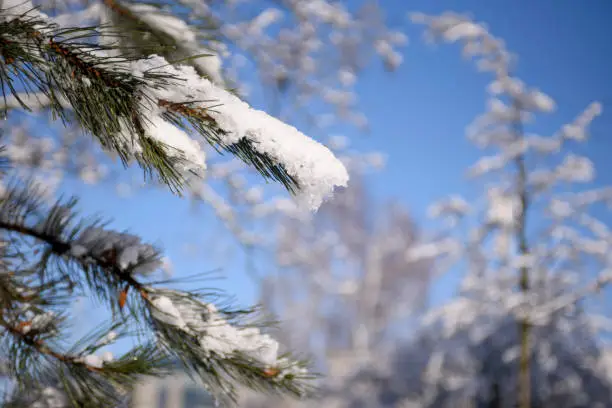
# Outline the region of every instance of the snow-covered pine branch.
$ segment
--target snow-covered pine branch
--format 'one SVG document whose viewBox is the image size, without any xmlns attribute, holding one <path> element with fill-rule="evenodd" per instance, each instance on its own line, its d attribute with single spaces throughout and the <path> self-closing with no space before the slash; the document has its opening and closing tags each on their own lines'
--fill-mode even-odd
<svg viewBox="0 0 612 408">
<path fill-rule="evenodd" d="M 4 21 L 8 44 L 16 44 L 4 52 L 5 63 L 8 57 L 21 80 L 47 97 L 55 110 L 67 121 L 64 105 L 56 95 L 60 95 L 70 104 L 81 126 L 99 138 L 104 147 L 119 155 L 126 163 L 135 158 L 148 170 L 152 165 L 166 181 L 180 185 L 187 174 L 205 169 L 204 155 L 197 142 L 185 132 L 184 120 L 214 148 L 230 152 L 259 171 L 263 176 L 282 182 L 290 191 L 299 193 L 308 209 L 316 209 L 335 187 L 347 185 L 348 176 L 343 166 L 328 149 L 289 126 L 260 111 L 253 110 L 245 103 L 197 74 L 193 68 L 172 66 L 160 55 L 133 61 L 123 57 L 110 57 L 106 47 L 77 43 L 69 37 L 62 39 L 62 31 L 46 21 L 46 17 L 38 13 L 31 17 L 28 13 Z M 18 74 L 29 61 L 34 61 L 34 79 Z M 13 83 L 15 77 L 2 77 L 3 83 Z M 77 30 L 79 38 L 93 33 Z M 51 81 L 45 73 L 52 69 Z M 11 7 L 3 12 L 11 16 Z"/>
<path fill-rule="evenodd" d="M 115 406 L 140 375 L 164 375 L 169 359 L 179 360 L 219 396 L 232 399 L 238 383 L 258 389 L 301 396 L 310 388 L 304 363 L 278 354 L 278 344 L 241 316 L 249 317 L 248 311 L 217 310 L 206 296 L 159 287 L 150 275 L 164 266 L 159 251 L 132 235 L 105 229 L 98 223 L 75 220 L 73 200 L 45 207 L 50 198 L 32 184 L 4 186 L 0 200 L 0 228 L 8 245 L 6 257 L 12 261 L 3 276 L 2 335 L 10 354 L 9 373 L 17 380 L 16 391 L 37 390 L 26 396 L 74 406 Z M 305 208 L 315 211 L 336 186 L 345 185 L 349 177 L 343 164 L 327 149 L 293 128 L 251 107 L 220 86 L 219 78 L 204 79 L 194 67 L 176 65 L 162 55 L 129 55 L 107 40 L 106 30 L 64 26 L 73 21 L 35 11 L 29 1 L 0 1 L 0 74 L 9 118 L 15 114 L 13 107 L 51 110 L 65 124 L 94 135 L 103 148 L 127 164 L 136 160 L 147 174 L 156 174 L 163 182 L 178 190 L 185 183 L 193 189 L 200 175 L 208 170 L 202 145 L 230 153 L 263 175 L 281 182 L 299 198 Z M 111 328 L 69 348 L 60 342 L 69 316 L 61 311 L 71 297 L 78 295 L 92 296 L 108 306 L 116 320 Z M 25 166 L 44 166 L 55 153 L 49 143 L 29 144 L 24 139 L 8 148 L 13 164 L 21 160 Z M 148 341 L 117 358 L 101 349 L 121 336 L 134 335 L 133 328 Z M 113 12 L 135 12 L 143 22 L 152 9 L 141 8 L 123 9 L 119 2 L 104 1 Z M 167 18 L 164 24 L 181 28 L 178 19 Z M 79 17 L 89 19 L 96 13 L 86 8 Z M 244 199 L 257 202 L 256 194 L 246 194 Z M 63 400 L 50 391 L 60 388 Z M 19 132 L 12 132 L 12 141 L 19 140 Z M 149 15 L 148 24 L 161 21 Z M 35 150 L 37 158 L 27 156 Z M 29 400 L 30 405 L 42 402 Z"/>
<path fill-rule="evenodd" d="M 260 331 L 261 325 L 253 311 L 216 307 L 212 302 L 220 300 L 218 294 L 179 291 L 155 282 L 154 274 L 165 265 L 160 252 L 136 236 L 111 230 L 98 223 L 79 220 L 75 211 L 76 200 L 62 201 L 47 209 L 33 186 L 13 187 L 3 194 L 0 206 L 0 227 L 3 239 L 3 272 L 0 276 L 2 342 L 7 348 L 8 369 L 21 393 L 37 378 L 61 379 L 59 387 L 72 406 L 79 403 L 94 407 L 105 407 L 117 405 L 141 375 L 162 375 L 168 372 L 169 364 L 178 359 L 193 375 L 201 377 L 205 385 L 220 399 L 232 403 L 238 385 L 245 385 L 258 390 L 302 396 L 308 391 L 310 378 L 304 362 L 278 353 L 278 342 Z M 71 347 L 67 347 L 59 341 L 66 333 L 69 316 L 65 311 L 68 301 L 76 296 L 91 296 L 106 304 L 116 318 L 110 326 Z M 123 356 L 115 358 L 101 349 L 119 338 L 138 333 L 140 344 Z M 28 246 L 35 254 L 24 258 Z"/>
<path fill-rule="evenodd" d="M 332 1 L 270 3 L 257 0 L 206 3 L 186 0 L 168 9 L 166 2 L 142 2 L 137 0 L 59 1 L 50 2 L 34 0 L 34 4 L 47 14 L 51 22 L 63 27 L 82 26 L 104 26 L 104 35 L 99 37 L 100 45 L 112 47 L 107 52 L 120 55 L 132 57 L 146 57 L 153 53 L 163 56 L 168 61 L 189 65 L 218 85 L 236 88 L 241 95 L 248 96 L 248 88 L 262 86 L 270 109 L 279 117 L 296 119 L 313 125 L 315 134 L 325 130 L 333 122 L 349 122 L 361 127 L 366 125 L 366 117 L 358 111 L 357 97 L 353 90 L 361 72 L 377 55 L 389 69 L 396 68 L 402 59 L 399 49 L 407 42 L 403 33 L 388 28 L 382 8 L 374 2 L 365 2 L 358 7 L 345 6 Z M 190 189 L 184 191 L 195 203 L 209 206 L 238 241 L 247 246 L 259 245 L 263 242 L 252 226 L 262 222 L 263 206 L 254 207 L 235 184 L 249 170 L 229 163 L 234 170 L 227 172 L 226 162 L 216 160 L 216 151 L 207 152 L 205 180 L 189 180 Z M 62 158 L 54 163 L 44 160 L 45 168 L 35 167 L 33 176 L 43 183 L 57 185 L 64 177 L 78 176 L 87 184 L 114 182 L 119 176 L 116 170 L 96 148 L 95 144 L 84 144 L 86 138 L 63 137 L 67 133 L 76 134 L 79 126 L 70 125 L 72 129 L 59 130 L 60 140 L 51 148 L 45 139 L 46 155 Z M 123 180 L 116 183 L 117 193 L 123 198 L 151 185 L 134 177 L 132 182 Z M 32 110 L 49 108 L 49 99 L 39 92 L 18 95 Z M 266 219 L 287 206 L 287 199 L 269 199 L 265 211 Z M 6 102 L 10 109 L 22 108 L 17 99 L 9 95 Z M 27 139 L 38 140 L 37 130 L 27 130 Z M 61 95 L 57 95 L 58 102 L 67 110 L 71 107 Z M 66 152 L 66 147 L 73 147 L 80 153 L 76 157 Z M 366 154 L 364 159 L 380 162 L 379 156 Z M 8 135 L 15 123 L 3 123 Z M 310 110 L 323 101 L 324 109 Z M 221 174 L 221 183 L 217 183 L 217 174 Z"/>
</svg>

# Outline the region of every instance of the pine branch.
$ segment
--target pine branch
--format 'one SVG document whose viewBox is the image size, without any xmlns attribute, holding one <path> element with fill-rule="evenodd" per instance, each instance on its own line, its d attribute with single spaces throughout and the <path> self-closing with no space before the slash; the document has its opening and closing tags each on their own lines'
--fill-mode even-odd
<svg viewBox="0 0 612 408">
<path fill-rule="evenodd" d="M 140 78 L 134 76 L 127 68 L 133 60 L 127 57 L 115 57 L 105 56 L 112 48 L 96 45 L 91 42 L 101 34 L 96 29 L 61 29 L 36 18 L 16 19 L 0 24 L 0 50 L 6 61 L 0 68 L 0 79 L 6 104 L 6 87 L 23 109 L 28 109 L 28 97 L 24 98 L 14 83 L 17 79 L 22 85 L 26 96 L 33 93 L 46 97 L 50 109 L 65 122 L 71 122 L 73 116 L 83 129 L 97 137 L 103 147 L 119 155 L 125 165 L 135 158 L 148 176 L 156 174 L 175 191 L 180 191 L 184 181 L 184 176 L 179 169 L 185 165 L 185 157 L 178 151 L 148 136 L 146 130 L 150 123 L 146 116 L 151 103 L 167 109 L 165 119 L 177 126 L 185 128 L 182 121 L 186 120 L 196 132 L 205 138 L 216 150 L 229 152 L 253 167 L 265 178 L 281 182 L 293 194 L 301 188 L 297 179 L 289 173 L 283 164 L 276 161 L 269 155 L 255 150 L 253 141 L 245 138 L 236 143 L 224 143 L 222 137 L 226 133 L 210 115 L 206 114 L 204 108 L 192 108 L 193 102 L 181 103 L 164 100 L 151 101 L 147 89 L 165 87 L 179 78 L 149 70 Z M 135 140 L 125 139 L 124 132 L 136 136 Z M 136 154 L 132 152 L 136 144 L 141 152 Z M 66 102 L 71 106 L 73 110 L 66 110 Z"/>
<path fill-rule="evenodd" d="M 121 34 L 116 37 L 123 51 L 137 57 L 146 57 L 152 54 L 158 54 L 175 63 L 185 62 L 192 66 L 200 76 L 204 77 L 214 82 L 222 82 L 220 78 L 201 64 L 195 63 L 194 54 L 200 54 L 196 58 L 218 58 L 215 54 L 203 54 L 199 51 L 200 47 L 198 43 L 193 43 L 182 38 L 177 38 L 165 30 L 162 24 L 155 26 L 146 21 L 129 7 L 129 3 L 116 0 L 103 0 L 103 4 L 112 12 L 114 25 Z M 175 19 L 181 24 L 185 24 L 174 16 L 166 13 L 161 9 L 147 11 L 165 19 Z M 155 4 L 146 4 L 153 9 L 157 8 Z M 213 39 L 212 29 L 208 41 Z M 192 29 L 188 25 L 185 30 Z"/>
<path fill-rule="evenodd" d="M 93 224 L 77 219 L 74 209 L 76 201 L 72 199 L 56 203 L 48 211 L 37 196 L 35 187 L 27 186 L 10 188 L 0 204 L 0 231 L 4 231 L 9 245 L 19 247 L 24 237 L 44 246 L 35 268 L 42 283 L 49 285 L 57 279 L 70 283 L 68 293 L 73 296 L 72 290 L 93 294 L 106 303 L 123 325 L 137 327 L 139 335 L 150 340 L 160 355 L 179 360 L 192 374 L 201 378 L 214 394 L 228 403 L 235 402 L 237 384 L 274 393 L 302 396 L 311 391 L 308 380 L 314 377 L 305 371 L 306 362 L 296 360 L 289 356 L 276 356 L 277 343 L 249 323 L 241 323 L 245 319 L 254 318 L 253 310 L 216 309 L 207 292 L 192 291 L 188 293 L 160 288 L 145 279 L 146 275 L 159 268 L 160 253 L 150 245 L 142 243 L 138 237 L 98 227 L 99 222 Z M 94 364 L 88 363 L 87 355 L 93 355 L 98 348 L 96 341 L 77 349 L 71 354 L 60 352 L 41 340 L 45 331 L 33 330 L 33 324 L 24 325 L 18 318 L 12 326 L 6 319 L 1 322 L 17 340 L 13 343 L 31 348 L 35 353 L 28 353 L 33 358 L 42 355 L 52 358 L 65 365 L 66 375 L 77 383 L 62 381 L 64 390 L 78 401 L 86 384 L 77 382 L 88 370 L 94 377 L 103 376 L 105 382 L 99 384 L 101 395 L 110 398 L 112 387 L 105 391 L 107 382 L 122 384 L 124 376 L 139 371 L 128 365 L 128 360 L 118 360 L 100 365 L 93 359 Z M 51 340 L 61 328 L 56 315 L 57 325 L 45 329 Z M 30 286 L 28 292 L 42 299 L 47 297 L 43 291 L 35 290 Z M 19 330 L 27 326 L 27 334 Z M 16 304 L 12 300 L 9 310 Z M 53 290 L 60 290 L 54 283 Z"/>
<path fill-rule="evenodd" d="M 166 118 L 177 126 L 181 126 L 181 120 L 184 119 L 201 135 L 205 137 L 208 143 L 218 152 L 226 151 L 230 153 L 252 167 L 266 178 L 280 182 L 286 189 L 292 193 L 296 193 L 299 189 L 299 184 L 295 177 L 288 173 L 285 167 L 281 164 L 277 163 L 267 154 L 259 153 L 254 147 L 254 142 L 246 138 L 241 139 L 238 143 L 226 144 L 222 136 L 226 136 L 227 134 L 206 111 L 206 109 L 199 107 L 194 107 L 194 102 L 182 103 L 175 103 L 162 99 L 158 101 L 158 106 L 166 109 Z"/>
<path fill-rule="evenodd" d="M 177 169 L 183 158 L 168 154 L 168 147 L 146 136 L 143 129 L 147 121 L 140 112 L 144 96 L 141 89 L 151 82 L 162 84 L 167 77 L 153 74 L 148 75 L 144 78 L 136 78 L 132 73 L 121 67 L 130 62 L 129 58 L 107 57 L 108 48 L 95 45 L 94 40 L 101 34 L 93 28 L 62 29 L 31 13 L 8 21 L 0 21 L 0 53 L 4 59 L 4 64 L 0 65 L 0 84 L 5 102 L 8 90 L 24 109 L 29 110 L 28 104 L 19 96 L 18 82 L 26 95 L 36 91 L 45 96 L 53 113 L 67 123 L 76 120 L 83 129 L 97 138 L 103 147 L 119 155 L 124 164 L 135 158 L 150 177 L 154 172 L 173 189 L 178 189 L 182 184 L 182 177 Z M 125 131 L 136 137 L 135 141 L 122 141 L 118 135 Z M 141 154 L 133 155 L 129 149 L 129 144 L 138 143 L 142 150 Z M 66 101 L 73 107 L 72 112 L 65 109 Z"/>
</svg>

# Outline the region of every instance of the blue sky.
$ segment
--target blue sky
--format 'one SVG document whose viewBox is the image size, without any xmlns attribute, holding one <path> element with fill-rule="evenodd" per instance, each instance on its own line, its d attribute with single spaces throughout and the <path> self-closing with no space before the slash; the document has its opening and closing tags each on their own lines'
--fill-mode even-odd
<svg viewBox="0 0 612 408">
<path fill-rule="evenodd" d="M 379 2 L 387 9 L 391 25 L 405 28 L 411 42 L 404 52 L 404 63 L 397 72 L 390 74 L 377 66 L 365 72 L 358 88 L 362 109 L 370 119 L 371 131 L 368 135 L 347 133 L 356 148 L 381 150 L 388 156 L 388 164 L 384 171 L 370 178 L 372 189 L 378 199 L 396 198 L 410 209 L 425 230 L 429 227 L 424 215 L 428 204 L 450 193 L 462 193 L 471 190 L 463 172 L 479 155 L 464 137 L 465 126 L 484 109 L 485 86 L 490 78 L 476 72 L 472 63 L 462 59 L 459 48 L 452 45 L 429 46 L 422 41 L 422 27 L 411 25 L 406 16 L 408 11 L 439 13 L 446 10 L 471 13 L 478 21 L 486 22 L 494 34 L 505 39 L 509 49 L 519 56 L 518 74 L 527 84 L 541 88 L 558 102 L 558 111 L 541 119 L 531 130 L 549 134 L 578 114 L 594 99 L 604 103 L 604 115 L 593 125 L 593 137 L 585 150 L 598 166 L 598 182 L 612 184 L 612 166 L 607 159 L 612 147 L 608 134 L 612 129 L 612 83 L 609 79 L 612 69 L 612 46 L 606 39 L 612 38 L 609 20 L 612 15 L 612 1 L 592 0 L 582 2 L 543 0 L 453 1 L 388 0 Z M 189 203 L 159 192 L 142 193 L 137 200 L 117 198 L 104 187 L 82 190 L 82 208 L 88 213 L 98 211 L 114 218 L 116 227 L 133 231 L 163 245 L 181 275 L 215 269 L 220 264 L 206 252 L 205 237 L 211 237 L 210 220 L 202 210 L 198 215 L 191 212 Z M 219 285 L 235 294 L 242 303 L 254 301 L 252 282 L 244 277 L 244 263 L 239 259 L 226 271 L 228 278 Z M 441 280 L 433 293 L 437 303 L 452 294 L 454 280 L 452 276 Z M 201 252 L 198 257 L 186 256 L 182 248 L 184 241 L 201 241 Z"/>
</svg>

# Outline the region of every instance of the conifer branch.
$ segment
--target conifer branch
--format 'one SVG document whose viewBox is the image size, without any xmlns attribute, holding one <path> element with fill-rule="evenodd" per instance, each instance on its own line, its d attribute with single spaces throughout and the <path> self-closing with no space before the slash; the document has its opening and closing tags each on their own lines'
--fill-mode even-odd
<svg viewBox="0 0 612 408">
<path fill-rule="evenodd" d="M 218 398 L 228 403 L 235 402 L 237 385 L 242 384 L 257 390 L 302 397 L 311 390 L 307 380 L 314 377 L 305 371 L 306 363 L 289 356 L 276 356 L 277 343 L 253 326 L 254 310 L 217 309 L 212 303 L 208 294 L 196 291 L 184 292 L 158 287 L 156 283 L 146 281 L 146 276 L 160 267 L 160 253 L 150 245 L 141 243 L 138 237 L 105 229 L 78 219 L 74 210 L 77 201 L 72 199 L 55 203 L 48 211 L 32 186 L 9 188 L 0 204 L 0 231 L 4 231 L 9 246 L 18 245 L 25 239 L 33 239 L 45 247 L 38 262 L 38 279 L 58 292 L 60 287 L 50 282 L 68 282 L 69 294 L 74 295 L 72 287 L 82 293 L 90 293 L 107 302 L 116 316 L 120 316 L 117 324 L 140 327 L 138 335 L 150 339 L 152 350 L 159 354 L 159 369 L 163 368 L 165 361 L 179 360 L 189 373 L 200 378 Z M 91 357 L 93 365 L 86 359 L 100 347 L 88 344 L 77 354 L 68 354 L 54 349 L 37 336 L 44 333 L 51 341 L 61 327 L 59 321 L 42 332 L 34 330 L 33 323 L 24 325 L 21 317 L 12 325 L 3 318 L 0 322 L 13 337 L 13 343 L 31 348 L 35 353 L 55 359 L 77 378 L 83 375 L 84 370 L 118 384 L 117 376 L 127 375 L 131 372 L 117 361 L 100 364 L 99 359 Z M 48 296 L 41 290 L 27 290 L 41 301 Z M 115 389 L 112 394 L 109 387 L 108 395 L 121 395 L 121 390 Z M 73 393 L 82 396 L 78 383 Z M 10 311 L 16 303 L 14 299 L 9 305 Z M 125 306 L 130 313 L 122 313 Z M 37 308 L 37 316 L 44 312 Z M 150 371 L 155 367 L 142 367 Z M 22 296 L 19 301 L 26 302 Z"/>
</svg>

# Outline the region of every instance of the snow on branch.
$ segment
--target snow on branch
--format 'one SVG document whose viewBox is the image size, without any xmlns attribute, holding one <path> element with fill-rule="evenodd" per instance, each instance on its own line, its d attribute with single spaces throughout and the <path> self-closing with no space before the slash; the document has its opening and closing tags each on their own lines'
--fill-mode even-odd
<svg viewBox="0 0 612 408">
<path fill-rule="evenodd" d="M 340 161 L 325 147 L 304 135 L 295 128 L 250 107 L 246 103 L 197 74 L 193 67 L 173 66 L 162 57 L 156 56 L 139 60 L 111 57 L 105 47 L 87 46 L 59 37 L 63 33 L 51 24 L 45 30 L 36 28 L 45 24 L 44 16 L 37 14 L 39 20 L 26 22 L 19 31 L 10 21 L 4 27 L 12 48 L 3 54 L 15 64 L 25 65 L 31 60 L 39 71 L 34 77 L 21 75 L 21 79 L 46 96 L 54 109 L 68 119 L 63 112 L 67 101 L 72 106 L 81 125 L 97 136 L 105 147 L 119 154 L 125 162 L 136 157 L 145 169 L 154 167 L 168 183 L 205 169 L 204 155 L 199 144 L 185 132 L 184 119 L 216 149 L 228 151 L 255 168 L 265 177 L 279 181 L 298 196 L 302 205 L 314 211 L 331 194 L 336 186 L 345 186 L 348 180 L 348 173 Z M 46 57 L 36 60 L 31 54 L 33 45 L 35 52 Z M 0 76 L 3 83 L 12 83 L 15 78 Z M 50 77 L 44 73 L 51 69 L 54 74 Z M 94 33 L 86 32 L 79 35 L 90 36 Z M 18 101 L 23 107 L 28 108 L 24 101 Z M 18 96 L 11 86 L 13 97 Z M 14 24 L 22 24 L 17 18 Z"/>
<path fill-rule="evenodd" d="M 165 111 L 176 112 L 184 111 L 188 115 L 201 115 L 203 119 L 209 119 L 217 129 L 217 145 L 222 146 L 232 146 L 246 141 L 251 145 L 252 149 L 278 163 L 296 180 L 298 188 L 297 194 L 306 207 L 315 210 L 333 191 L 336 186 L 347 186 L 348 174 L 344 166 L 332 153 L 329 149 L 306 136 L 293 127 L 258 110 L 252 108 L 237 97 L 218 87 L 208 80 L 200 77 L 192 67 L 169 65 L 163 57 L 154 56 L 134 63 L 132 69 L 136 76 L 142 75 L 146 72 L 164 73 L 174 78 L 169 86 L 146 89 L 152 99 L 158 101 L 158 109 L 153 113 L 163 115 Z"/>
<path fill-rule="evenodd" d="M 280 355 L 278 342 L 260 330 L 269 323 L 256 318 L 254 309 L 238 310 L 213 305 L 221 299 L 218 293 L 190 292 L 176 290 L 160 286 L 172 281 L 153 281 L 152 274 L 164 265 L 159 251 L 136 236 L 118 232 L 76 219 L 75 200 L 57 203 L 46 211 L 34 188 L 11 187 L 3 196 L 0 207 L 0 228 L 9 248 L 14 251 L 26 239 L 43 254 L 37 263 L 43 272 L 35 271 L 41 286 L 36 287 L 32 279 L 23 281 L 24 272 L 0 275 L 0 291 L 10 297 L 9 308 L 3 303 L 9 301 L 3 297 L 0 306 L 0 325 L 7 330 L 2 334 L 19 347 L 26 347 L 33 359 L 44 358 L 66 367 L 75 383 L 76 392 L 82 394 L 98 376 L 115 383 L 112 388 L 120 387 L 126 374 L 126 364 L 142 364 L 130 372 L 154 373 L 164 365 L 163 361 L 180 361 L 193 374 L 199 376 L 215 395 L 230 402 L 234 400 L 238 385 L 301 397 L 310 390 L 309 380 L 313 376 L 306 371 L 306 363 L 289 355 Z M 79 351 L 66 352 L 51 345 L 63 333 L 66 316 L 53 312 L 75 293 L 96 297 L 108 305 L 116 317 L 116 329 L 106 331 Z M 135 354 L 115 359 L 110 354 L 97 352 L 101 347 L 116 340 L 119 327 L 125 332 L 143 334 L 151 345 L 142 344 Z M 45 367 L 34 365 L 28 369 L 28 375 L 36 375 Z M 106 397 L 118 391 L 106 390 Z"/>
</svg>

